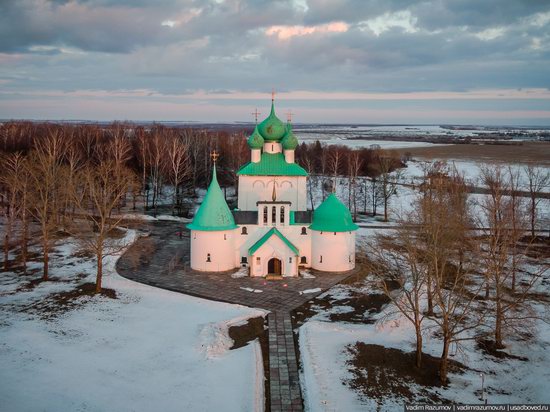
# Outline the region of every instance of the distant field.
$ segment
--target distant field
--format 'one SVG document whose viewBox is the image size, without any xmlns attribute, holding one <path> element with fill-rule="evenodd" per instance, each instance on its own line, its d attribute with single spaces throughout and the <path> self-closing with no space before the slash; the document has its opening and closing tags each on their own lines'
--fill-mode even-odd
<svg viewBox="0 0 550 412">
<path fill-rule="evenodd" d="M 466 160 L 490 162 L 523 163 L 529 163 L 543 165 L 550 167 L 550 142 L 526 142 L 521 145 L 477 145 L 469 144 L 419 147 L 394 149 L 392 150 L 401 154 L 410 153 L 413 158 L 426 159 L 447 159 Z"/>
</svg>

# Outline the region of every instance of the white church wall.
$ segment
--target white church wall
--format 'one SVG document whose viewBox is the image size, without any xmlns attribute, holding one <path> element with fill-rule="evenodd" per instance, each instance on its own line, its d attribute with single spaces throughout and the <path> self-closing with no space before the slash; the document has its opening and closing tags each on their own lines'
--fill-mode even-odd
<svg viewBox="0 0 550 412">
<path fill-rule="evenodd" d="M 236 230 L 228 230 L 226 231 L 191 231 L 191 268 L 195 270 L 212 272 L 229 270 L 236 267 L 234 256 L 235 254 L 235 244 Z"/>
<path fill-rule="evenodd" d="M 295 151 L 293 150 L 286 150 L 284 151 L 285 161 L 288 163 L 294 163 L 295 161 Z"/>
<path fill-rule="evenodd" d="M 337 272 L 350 270 L 355 267 L 355 232 L 326 232 L 312 231 L 312 257 L 311 264 L 314 269 L 322 271 L 330 271 Z"/>
<path fill-rule="evenodd" d="M 263 147 L 263 151 L 266 153 L 281 153 L 282 151 L 282 146 L 280 143 L 272 142 L 265 142 Z"/>
<path fill-rule="evenodd" d="M 287 201 L 291 202 L 291 210 L 297 211 L 302 211 L 306 210 L 307 201 L 306 176 L 244 176 L 239 176 L 238 199 L 238 209 L 245 211 L 253 211 L 257 210 L 256 202 L 261 201 L 271 200 L 273 191 L 273 183 L 275 179 L 276 196 L 278 201 Z"/>
<path fill-rule="evenodd" d="M 251 162 L 256 163 L 260 162 L 261 158 L 261 150 L 259 149 L 252 149 L 251 152 Z"/>
</svg>

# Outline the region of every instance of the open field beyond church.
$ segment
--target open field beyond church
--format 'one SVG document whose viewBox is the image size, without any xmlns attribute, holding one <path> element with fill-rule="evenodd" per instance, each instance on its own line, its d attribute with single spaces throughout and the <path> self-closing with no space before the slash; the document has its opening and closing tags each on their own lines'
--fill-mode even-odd
<svg viewBox="0 0 550 412">
<path fill-rule="evenodd" d="M 532 164 L 550 167 L 550 144 L 547 142 L 522 142 L 518 145 L 506 144 L 474 144 L 444 145 L 418 148 L 396 149 L 394 150 L 401 154 L 410 154 L 413 158 L 424 159 L 466 160 L 477 162 L 496 162 L 504 164 Z"/>
</svg>

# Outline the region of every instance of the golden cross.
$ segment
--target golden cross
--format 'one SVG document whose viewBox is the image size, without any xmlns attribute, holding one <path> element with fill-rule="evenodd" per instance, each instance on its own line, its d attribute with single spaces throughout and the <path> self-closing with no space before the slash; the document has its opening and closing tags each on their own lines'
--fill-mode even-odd
<svg viewBox="0 0 550 412">
<path fill-rule="evenodd" d="M 255 116 L 255 122 L 257 125 L 258 121 L 258 116 L 262 114 L 259 112 L 257 108 L 256 108 L 254 112 L 250 113 Z"/>
<path fill-rule="evenodd" d="M 214 163 L 216 163 L 216 162 L 219 157 L 219 153 L 215 150 L 211 153 L 211 157 Z"/>
<path fill-rule="evenodd" d="M 287 121 L 290 123 L 292 120 L 292 116 L 295 114 L 290 110 L 288 110 L 287 115 Z"/>
<path fill-rule="evenodd" d="M 271 92 L 272 96 L 272 102 L 274 102 L 275 92 L 275 88 L 272 88 L 272 94 Z"/>
</svg>

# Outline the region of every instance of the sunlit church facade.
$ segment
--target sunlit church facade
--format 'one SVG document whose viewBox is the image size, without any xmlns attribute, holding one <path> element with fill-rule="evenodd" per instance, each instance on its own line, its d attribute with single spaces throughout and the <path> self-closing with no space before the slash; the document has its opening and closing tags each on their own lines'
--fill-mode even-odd
<svg viewBox="0 0 550 412">
<path fill-rule="evenodd" d="M 355 232 L 358 228 L 352 220 L 350 210 L 332 193 L 313 211 L 307 209 L 306 189 L 308 174 L 295 160 L 295 152 L 298 142 L 290 122 L 285 124 L 275 114 L 274 103 L 272 99 L 270 115 L 256 126 L 247 143 L 251 151 L 250 160 L 238 170 L 238 206 L 233 212 L 229 209 L 217 180 L 215 166 L 212 179 L 203 201 L 190 224 L 191 268 L 198 271 L 213 272 L 224 272 L 240 267 L 246 267 L 250 276 L 256 277 L 275 276 L 298 277 L 302 268 L 310 268 L 321 271 L 340 272 L 355 268 Z"/>
</svg>

